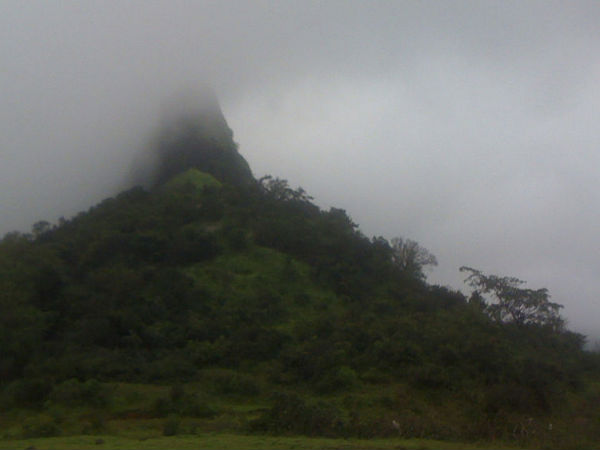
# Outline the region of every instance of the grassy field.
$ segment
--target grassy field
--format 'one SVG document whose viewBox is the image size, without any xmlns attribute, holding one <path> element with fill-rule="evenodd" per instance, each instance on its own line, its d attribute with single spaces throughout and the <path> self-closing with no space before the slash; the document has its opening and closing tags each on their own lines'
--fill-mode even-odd
<svg viewBox="0 0 600 450">
<path fill-rule="evenodd" d="M 232 449 L 247 450 L 292 449 L 401 449 L 429 450 L 444 449 L 448 450 L 457 449 L 505 449 L 516 448 L 496 443 L 474 444 L 468 444 L 422 439 L 340 439 L 297 437 L 281 437 L 214 433 L 199 436 L 189 435 L 168 437 L 138 438 L 137 439 L 117 436 L 95 436 L 85 435 L 64 437 L 42 438 L 19 440 L 0 440 L 0 449 L 21 449 L 34 448 L 39 450 L 50 449 L 149 449 Z"/>
<path fill-rule="evenodd" d="M 265 381 L 248 374 L 243 376 L 225 369 L 207 369 L 202 371 L 197 382 L 183 385 L 164 385 L 125 383 L 101 383 L 90 385 L 72 382 L 63 384 L 41 407 L 27 409 L 23 407 L 0 411 L 0 449 L 164 449 L 386 449 L 498 449 L 523 448 L 570 449 L 597 448 L 592 430 L 597 422 L 567 421 L 554 417 L 532 421 L 520 436 L 516 436 L 513 427 L 488 439 L 460 434 L 461 421 L 467 420 L 466 406 L 457 399 L 442 397 L 430 397 L 425 393 L 407 391 L 402 384 L 396 383 L 384 387 L 364 384 L 360 390 L 326 397 L 327 403 L 336 407 L 348 427 L 335 433 L 326 430 L 321 433 L 302 432 L 289 427 L 263 428 L 254 426 L 271 410 L 268 396 L 248 393 L 260 388 Z M 305 420 L 304 415 L 324 414 L 328 410 L 315 408 L 324 397 L 312 397 L 305 392 L 306 402 L 300 405 L 303 409 L 294 412 L 293 420 Z M 393 421 L 403 423 L 405 434 L 382 431 L 374 428 Z M 344 408 L 356 408 L 364 413 L 356 422 Z M 82 401 L 80 390 L 85 388 L 87 397 Z M 597 405 L 590 403 L 589 408 L 597 411 Z M 338 437 L 308 437 L 321 435 Z M 396 397 L 402 401 L 398 408 Z"/>
</svg>

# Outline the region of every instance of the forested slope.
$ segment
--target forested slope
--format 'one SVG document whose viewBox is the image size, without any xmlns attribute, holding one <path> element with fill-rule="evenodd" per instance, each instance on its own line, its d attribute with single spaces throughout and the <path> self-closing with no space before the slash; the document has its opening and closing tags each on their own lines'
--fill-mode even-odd
<svg viewBox="0 0 600 450">
<path fill-rule="evenodd" d="M 302 189 L 291 189 L 284 180 L 268 177 L 256 181 L 233 142 L 231 132 L 217 132 L 226 122 L 217 120 L 208 136 L 202 125 L 189 124 L 165 139 L 153 188 L 132 188 L 56 225 L 38 221 L 30 234 L 10 233 L 0 242 L 0 375 L 3 409 L 41 411 L 54 408 L 89 407 L 106 419 L 132 409 L 143 417 L 221 417 L 227 409 L 218 409 L 223 395 L 258 404 L 230 429 L 259 432 L 375 436 L 421 436 L 451 439 L 522 439 L 549 444 L 568 441 L 569 424 L 577 423 L 583 440 L 598 439 L 597 383 L 597 361 L 582 349 L 583 337 L 566 329 L 561 322 L 534 321 L 522 323 L 497 318 L 480 295 L 470 296 L 425 282 L 423 249 L 411 241 L 366 237 L 343 209 L 321 210 Z M 119 404 L 116 391 L 106 388 L 123 382 L 174 386 L 168 396 L 149 403 Z M 53 433 L 62 433 L 60 422 L 48 419 Z M 548 432 L 548 421 L 554 420 L 554 434 Z"/>
</svg>

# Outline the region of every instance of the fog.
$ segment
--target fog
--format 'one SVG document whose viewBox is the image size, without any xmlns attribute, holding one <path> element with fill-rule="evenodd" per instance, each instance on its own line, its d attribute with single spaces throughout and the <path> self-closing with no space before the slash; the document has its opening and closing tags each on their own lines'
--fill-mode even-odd
<svg viewBox="0 0 600 450">
<path fill-rule="evenodd" d="M 458 267 L 465 264 L 493 274 L 518 276 L 531 288 L 548 287 L 554 301 L 565 305 L 564 313 L 571 328 L 596 339 L 600 334 L 600 302 L 598 296 L 600 205 L 600 127 L 596 125 L 600 110 L 600 3 L 536 1 L 470 2 L 196 2 L 188 1 L 42 2 L 2 1 L 0 5 L 0 234 L 13 230 L 27 231 L 35 220 L 68 217 L 123 189 L 135 155 L 146 148 L 166 106 L 177 92 L 207 83 L 216 91 L 239 148 L 257 176 L 271 173 L 307 190 L 321 207 L 343 207 L 367 235 L 402 236 L 416 240 L 436 255 L 440 265 L 429 275 L 429 281 L 465 290 Z"/>
</svg>

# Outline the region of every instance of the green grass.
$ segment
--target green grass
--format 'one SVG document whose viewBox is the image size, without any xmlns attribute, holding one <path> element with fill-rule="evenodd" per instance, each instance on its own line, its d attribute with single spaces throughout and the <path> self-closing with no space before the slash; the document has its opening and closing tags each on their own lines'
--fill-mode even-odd
<svg viewBox="0 0 600 450">
<path fill-rule="evenodd" d="M 105 435 L 93 436 L 89 435 L 19 440 L 0 440 L 0 449 L 23 449 L 34 447 L 39 450 L 50 449 L 148 449 L 236 449 L 243 450 L 258 449 L 262 450 L 279 449 L 402 449 L 429 450 L 444 449 L 448 450 L 459 449 L 516 449 L 499 443 L 469 444 L 423 439 L 400 439 L 394 438 L 365 440 L 361 439 L 345 439 L 263 436 L 215 433 L 197 436 L 191 435 L 168 437 L 131 438 Z"/>
<path fill-rule="evenodd" d="M 334 438 L 295 436 L 268 434 L 248 434 L 249 426 L 271 404 L 266 391 L 258 395 L 245 395 L 235 392 L 220 392 L 219 382 L 236 372 L 224 369 L 204 369 L 198 373 L 197 381 L 183 386 L 187 395 L 198 393 L 214 409 L 214 416 L 186 416 L 170 411 L 161 416 L 156 415 L 154 404 L 159 399 L 169 399 L 172 385 L 161 385 L 130 383 L 106 383 L 105 387 L 111 395 L 109 403 L 101 408 L 82 405 L 74 407 L 51 403 L 38 410 L 18 409 L 3 412 L 0 416 L 0 449 L 104 449 L 156 449 L 160 448 L 195 449 L 231 448 L 242 449 L 433 449 L 552 448 L 596 448 L 592 432 L 585 429 L 575 433 L 559 418 L 546 418 L 555 425 L 552 435 L 533 434 L 528 441 L 511 440 L 509 435 L 504 436 L 505 441 L 458 442 L 415 438 Z M 345 408 L 361 410 L 363 419 L 375 426 L 382 420 L 394 419 L 416 427 L 412 436 L 436 436 L 435 430 L 440 427 L 447 437 L 454 436 L 460 440 L 460 426 L 467 418 L 461 417 L 468 405 L 455 399 L 441 398 L 430 399 L 426 393 L 420 394 L 399 383 L 385 387 L 364 383 L 360 389 L 335 395 L 320 396 L 306 392 L 306 402 L 325 400 L 347 415 Z M 163 436 L 169 421 L 176 421 L 175 436 Z M 361 436 L 359 428 L 353 436 Z"/>
<path fill-rule="evenodd" d="M 187 184 L 193 185 L 196 189 L 200 190 L 207 186 L 221 187 L 221 183 L 209 174 L 196 169 L 192 168 L 174 177 L 164 185 L 164 189 L 176 189 Z"/>
<path fill-rule="evenodd" d="M 288 316 L 292 318 L 300 314 L 307 320 L 322 314 L 321 307 L 334 308 L 341 302 L 332 292 L 317 285 L 310 278 L 310 267 L 306 264 L 288 257 L 284 254 L 275 250 L 254 245 L 242 252 L 223 254 L 208 263 L 199 263 L 185 269 L 185 273 L 194 280 L 197 286 L 201 286 L 212 298 L 224 298 L 242 305 L 247 300 L 265 295 L 265 287 L 268 286 L 271 293 L 283 299 Z M 285 321 L 278 326 L 285 328 L 289 325 Z"/>
</svg>

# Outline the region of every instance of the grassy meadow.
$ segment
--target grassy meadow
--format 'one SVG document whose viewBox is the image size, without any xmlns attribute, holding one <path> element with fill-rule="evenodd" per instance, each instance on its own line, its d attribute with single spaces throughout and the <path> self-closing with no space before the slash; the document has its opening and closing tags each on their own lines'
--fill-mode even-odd
<svg viewBox="0 0 600 450">
<path fill-rule="evenodd" d="M 248 449 L 433 449 L 594 448 L 594 443 L 584 440 L 557 417 L 547 419 L 555 421 L 550 431 L 546 423 L 521 421 L 509 426 L 504 434 L 495 439 L 484 438 L 456 441 L 451 435 L 456 435 L 468 416 L 468 406 L 455 399 L 424 394 L 420 396 L 400 385 L 375 385 L 349 393 L 327 396 L 313 397 L 304 404 L 305 413 L 317 416 L 323 412 L 310 406 L 324 401 L 343 412 L 344 406 L 357 405 L 371 417 L 370 430 L 357 418 L 343 416 L 346 423 L 356 420 L 356 430 L 346 428 L 338 433 L 328 431 L 324 435 L 301 435 L 292 429 L 271 431 L 260 426 L 278 404 L 268 396 L 249 395 L 251 379 L 259 386 L 260 381 L 250 375 L 246 380 L 234 379 L 234 373 L 219 369 L 206 371 L 200 381 L 183 385 L 158 385 L 134 383 L 103 383 L 99 385 L 100 394 L 83 402 L 75 400 L 72 392 L 63 391 L 62 396 L 53 397 L 40 409 L 13 409 L 0 416 L 0 449 L 157 449 L 161 448 L 188 449 L 220 449 L 225 448 Z M 377 421 L 401 423 L 402 429 L 386 428 L 375 429 Z M 399 398 L 405 406 L 392 413 Z M 293 420 L 305 420 L 297 410 Z M 283 417 L 291 412 L 277 410 Z M 390 429 L 381 437 L 382 429 Z"/>
<path fill-rule="evenodd" d="M 194 435 L 187 435 L 172 437 L 157 437 L 136 439 L 118 436 L 103 435 L 95 436 L 83 435 L 66 437 L 44 438 L 21 440 L 10 440 L 0 441 L 0 449 L 24 449 L 34 447 L 39 450 L 62 449 L 66 450 L 77 449 L 113 449 L 117 450 L 142 449 L 208 449 L 270 450 L 289 449 L 392 449 L 399 450 L 403 449 L 426 450 L 481 449 L 508 449 L 517 448 L 495 443 L 481 443 L 471 444 L 448 442 L 425 439 L 402 439 L 394 438 L 365 440 L 356 439 L 260 436 L 214 433 L 200 436 Z"/>
</svg>

